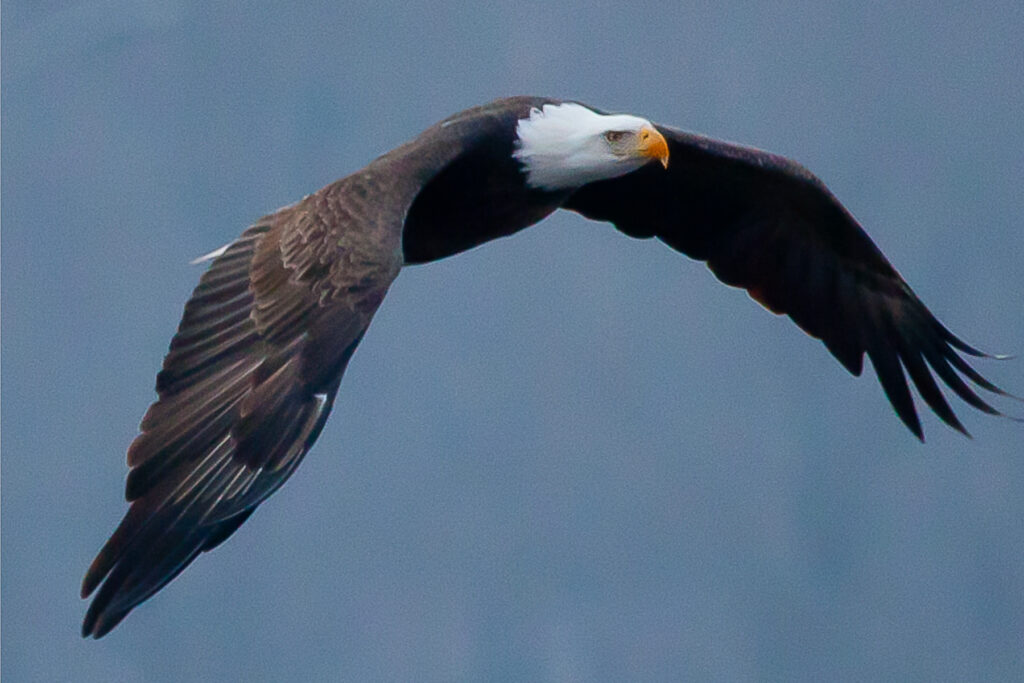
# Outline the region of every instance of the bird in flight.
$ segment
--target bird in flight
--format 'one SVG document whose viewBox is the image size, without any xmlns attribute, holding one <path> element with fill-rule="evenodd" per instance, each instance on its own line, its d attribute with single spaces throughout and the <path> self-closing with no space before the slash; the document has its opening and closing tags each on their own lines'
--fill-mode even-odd
<svg viewBox="0 0 1024 683">
<path fill-rule="evenodd" d="M 787 158 L 654 124 L 637 116 L 608 114 L 577 102 L 523 96 L 497 100 L 453 115 L 356 172 L 255 222 L 236 240 L 203 258 L 212 261 L 189 300 L 156 382 L 157 399 L 143 416 L 139 434 L 127 450 L 127 514 L 87 570 L 82 587 L 83 599 L 99 589 L 84 617 L 83 636 L 103 637 L 135 608 L 174 578 L 200 554 L 221 544 L 291 475 L 319 435 L 334 402 L 344 370 L 400 268 L 437 260 L 528 227 L 561 207 L 604 222 L 635 238 L 658 238 L 672 248 L 706 264 L 723 283 L 741 288 L 773 313 L 789 315 L 807 334 L 819 339 L 851 374 L 861 375 L 865 353 L 898 416 L 919 439 L 924 437 L 907 379 L 943 422 L 967 434 L 935 378 L 971 407 L 1001 416 L 975 389 L 1006 396 L 963 358 L 987 356 L 954 335 L 928 310 L 851 215 L 816 176 Z"/>
</svg>

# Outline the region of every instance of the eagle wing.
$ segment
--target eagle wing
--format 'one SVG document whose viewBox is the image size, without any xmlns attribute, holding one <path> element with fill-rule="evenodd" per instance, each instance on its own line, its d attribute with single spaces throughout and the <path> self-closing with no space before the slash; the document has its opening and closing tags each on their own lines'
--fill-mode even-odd
<svg viewBox="0 0 1024 683">
<path fill-rule="evenodd" d="M 81 587 L 84 598 L 100 587 L 85 616 L 82 635 L 102 637 L 132 610 L 174 578 L 201 552 L 213 548 L 235 531 L 256 508 L 290 476 L 323 428 L 346 365 L 399 268 L 390 250 L 378 248 L 331 193 L 323 191 L 256 223 L 214 260 L 190 298 L 156 382 L 158 397 L 143 418 L 139 434 L 128 449 L 127 514 L 89 568 Z"/>
<path fill-rule="evenodd" d="M 746 289 L 750 296 L 774 313 L 789 315 L 805 332 L 821 340 L 850 373 L 860 376 L 865 352 L 871 360 L 884 391 L 905 425 L 923 441 L 923 433 L 907 380 L 908 375 L 927 405 L 949 426 L 967 433 L 934 379 L 933 372 L 965 402 L 989 414 L 1001 414 L 978 395 L 970 384 L 999 395 L 1007 395 L 973 369 L 961 355 L 988 356 L 957 337 L 936 319 L 854 219 L 818 178 L 792 160 L 755 149 L 726 143 L 658 125 L 669 146 L 670 163 L 666 171 L 653 163 L 625 176 L 586 185 L 569 197 L 563 206 L 592 219 L 612 222 L 622 231 L 634 237 L 657 237 L 686 256 L 705 261 L 721 282 Z"/>
</svg>

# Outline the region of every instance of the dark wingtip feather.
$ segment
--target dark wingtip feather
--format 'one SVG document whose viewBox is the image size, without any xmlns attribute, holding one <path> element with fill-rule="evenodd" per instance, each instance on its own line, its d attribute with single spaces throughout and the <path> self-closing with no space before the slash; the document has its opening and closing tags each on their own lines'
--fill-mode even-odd
<svg viewBox="0 0 1024 683">
<path fill-rule="evenodd" d="M 83 621 L 82 632 L 82 638 L 88 638 L 99 639 L 103 637 L 116 627 L 127 615 L 129 611 L 120 611 L 113 613 L 106 614 L 94 613 L 91 608 Z"/>
<path fill-rule="evenodd" d="M 986 379 L 951 349 L 947 348 L 945 351 L 945 356 L 954 367 L 972 382 L 979 387 L 996 395 L 1002 396 L 1020 401 L 1024 400 L 1002 389 Z"/>
<path fill-rule="evenodd" d="M 883 390 L 899 417 L 907 427 L 922 443 L 925 441 L 922 426 L 908 386 L 904 372 L 896 354 L 882 347 L 875 347 L 868 352 Z"/>
<path fill-rule="evenodd" d="M 923 430 L 907 380 L 907 376 L 897 348 L 890 340 L 894 332 L 892 321 L 876 310 L 867 308 L 860 311 L 861 329 L 861 338 L 876 375 L 888 400 L 901 420 L 912 433 L 923 443 L 924 439 Z M 901 336 L 896 332 L 896 339 Z"/>
<path fill-rule="evenodd" d="M 941 337 L 950 345 L 964 353 L 976 357 L 992 357 L 991 355 L 965 342 L 954 334 L 941 323 L 937 320 L 934 320 L 934 324 L 938 327 Z"/>
<path fill-rule="evenodd" d="M 974 357 L 998 360 L 1009 360 L 1018 357 L 1014 354 L 994 354 L 983 351 L 965 342 L 954 334 L 937 320 L 932 320 L 940 331 L 941 337 L 952 346 L 962 352 Z"/>
<path fill-rule="evenodd" d="M 918 333 L 916 340 L 920 345 L 921 351 L 929 364 L 944 382 L 963 400 L 973 407 L 987 414 L 1012 420 L 1016 422 L 1024 422 L 1024 418 L 1005 414 L 982 400 L 956 372 L 958 371 L 977 386 L 997 395 L 1020 401 L 1024 400 L 999 388 L 984 378 L 973 368 L 952 348 L 940 340 Z M 987 354 L 982 357 L 1002 360 L 1012 356 L 992 356 Z M 965 436 L 971 437 L 964 429 Z"/>
<path fill-rule="evenodd" d="M 80 597 L 83 599 L 88 598 L 96 589 L 106 573 L 106 570 L 100 571 L 101 558 L 105 556 L 100 552 L 94 560 L 87 571 L 83 579 L 80 591 Z"/>
<path fill-rule="evenodd" d="M 927 355 L 915 344 L 915 334 L 912 327 L 896 325 L 894 321 L 889 320 L 890 336 L 897 345 L 899 358 L 906 373 L 910 378 L 918 393 L 928 406 L 945 424 L 969 437 L 970 435 L 946 399 L 929 369 L 926 360 Z"/>
<path fill-rule="evenodd" d="M 83 620 L 81 634 L 83 638 L 96 637 L 95 632 L 99 615 L 98 611 L 95 607 L 95 605 L 91 605 L 86 614 Z"/>
</svg>

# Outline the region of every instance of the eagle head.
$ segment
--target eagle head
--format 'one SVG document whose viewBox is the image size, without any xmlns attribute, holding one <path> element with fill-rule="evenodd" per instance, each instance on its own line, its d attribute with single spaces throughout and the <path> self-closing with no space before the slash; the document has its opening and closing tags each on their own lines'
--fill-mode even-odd
<svg viewBox="0 0 1024 683">
<path fill-rule="evenodd" d="M 554 191 L 578 188 L 590 182 L 621 176 L 657 159 L 667 169 L 670 151 L 665 138 L 649 120 L 630 115 L 604 115 L 576 103 L 545 104 L 542 108 L 532 108 L 528 116 L 517 121 L 514 157 L 520 162 L 528 184 L 532 188 Z"/>
</svg>

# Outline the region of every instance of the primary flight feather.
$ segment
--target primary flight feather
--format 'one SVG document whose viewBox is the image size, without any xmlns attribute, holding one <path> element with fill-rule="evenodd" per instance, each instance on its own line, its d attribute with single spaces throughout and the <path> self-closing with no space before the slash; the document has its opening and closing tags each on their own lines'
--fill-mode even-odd
<svg viewBox="0 0 1024 683">
<path fill-rule="evenodd" d="M 999 415 L 972 387 L 1003 395 L 962 357 L 986 355 L 952 335 L 927 309 L 849 213 L 813 174 L 786 158 L 672 129 L 630 115 L 609 115 L 579 103 L 515 96 L 455 114 L 360 170 L 256 222 L 235 241 L 207 256 L 212 262 L 191 297 L 156 382 L 158 400 L 150 406 L 128 451 L 127 514 L 91 565 L 82 584 L 83 598 L 99 589 L 84 618 L 83 636 L 101 637 L 204 552 L 224 541 L 291 475 L 318 436 L 332 407 L 346 365 L 402 266 L 433 261 L 523 229 L 561 207 L 612 224 L 631 237 L 657 237 L 678 251 L 705 262 L 724 283 L 741 287 L 772 312 L 788 314 L 805 332 L 819 339 L 852 374 L 860 375 L 866 353 L 897 415 L 919 439 L 923 433 L 906 378 L 945 423 L 967 433 L 939 387 L 936 376 L 966 403 L 984 412 Z"/>
</svg>

